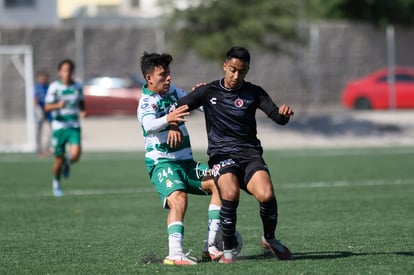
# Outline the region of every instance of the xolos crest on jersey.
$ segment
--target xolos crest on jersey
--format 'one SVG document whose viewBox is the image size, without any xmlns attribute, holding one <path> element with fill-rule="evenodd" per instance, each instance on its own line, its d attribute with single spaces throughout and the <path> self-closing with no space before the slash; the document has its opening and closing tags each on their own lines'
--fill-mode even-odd
<svg viewBox="0 0 414 275">
<path fill-rule="evenodd" d="M 243 100 L 239 98 L 237 98 L 234 103 L 234 104 L 236 107 L 241 108 L 244 104 Z"/>
</svg>

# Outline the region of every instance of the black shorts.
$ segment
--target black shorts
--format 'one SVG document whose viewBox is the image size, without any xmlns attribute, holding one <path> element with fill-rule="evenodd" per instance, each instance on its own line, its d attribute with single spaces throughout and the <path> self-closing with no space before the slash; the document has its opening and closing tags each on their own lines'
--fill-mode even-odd
<svg viewBox="0 0 414 275">
<path fill-rule="evenodd" d="M 227 173 L 231 173 L 237 176 L 240 188 L 250 194 L 247 190 L 247 185 L 254 173 L 258 171 L 263 170 L 270 174 L 266 164 L 261 155 L 253 155 L 249 156 L 240 156 L 236 157 L 220 156 L 214 156 L 209 159 L 209 165 L 217 183 L 220 175 Z"/>
</svg>

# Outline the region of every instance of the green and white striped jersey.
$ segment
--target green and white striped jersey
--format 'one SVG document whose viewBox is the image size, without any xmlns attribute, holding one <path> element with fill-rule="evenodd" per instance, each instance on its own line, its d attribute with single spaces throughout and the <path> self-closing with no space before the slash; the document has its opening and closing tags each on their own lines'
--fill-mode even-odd
<svg viewBox="0 0 414 275">
<path fill-rule="evenodd" d="M 188 160 L 193 158 L 189 135 L 184 123 L 180 123 L 179 127 L 183 135 L 183 142 L 176 148 L 171 148 L 167 143 L 167 139 L 169 130 L 169 126 L 166 117 L 174 103 L 180 98 L 188 94 L 187 92 L 171 85 L 169 91 L 162 96 L 147 89 L 147 84 L 143 86 L 143 93 L 138 105 L 137 116 L 142 128 L 146 153 L 145 157 L 148 170 L 149 172 L 153 166 L 161 162 L 166 162 L 174 160 Z"/>
<path fill-rule="evenodd" d="M 52 117 L 52 130 L 58 130 L 64 128 L 80 128 L 79 115 L 81 111 L 79 105 L 80 101 L 84 100 L 83 93 L 82 85 L 76 82 L 68 86 L 64 84 L 59 80 L 51 83 L 47 92 L 45 99 L 45 104 L 52 104 L 57 103 L 63 100 L 65 101 L 65 107 L 51 111 Z"/>
</svg>

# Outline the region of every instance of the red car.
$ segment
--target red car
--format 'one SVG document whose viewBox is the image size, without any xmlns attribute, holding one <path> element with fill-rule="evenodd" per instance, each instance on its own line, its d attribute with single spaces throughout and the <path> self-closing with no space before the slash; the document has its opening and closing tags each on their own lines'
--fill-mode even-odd
<svg viewBox="0 0 414 275">
<path fill-rule="evenodd" d="M 389 98 L 390 100 L 388 77 L 388 71 L 386 68 L 377 71 L 362 78 L 348 83 L 342 93 L 342 103 L 344 107 L 356 109 L 386 109 L 390 108 Z M 404 67 L 396 67 L 395 72 L 395 108 L 401 109 L 408 108 L 414 108 L 414 68 Z"/>
<path fill-rule="evenodd" d="M 142 94 L 142 83 L 139 83 L 132 78 L 112 77 L 103 76 L 90 79 L 85 82 L 83 87 L 87 114 L 91 116 L 118 115 L 136 115 L 138 102 Z"/>
</svg>

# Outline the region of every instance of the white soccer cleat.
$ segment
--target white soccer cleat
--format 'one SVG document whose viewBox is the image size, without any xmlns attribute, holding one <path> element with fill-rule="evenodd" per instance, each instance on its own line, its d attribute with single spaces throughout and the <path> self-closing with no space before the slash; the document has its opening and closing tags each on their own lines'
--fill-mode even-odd
<svg viewBox="0 0 414 275">
<path fill-rule="evenodd" d="M 221 251 L 214 245 L 212 245 L 208 247 L 208 250 L 209 256 L 212 261 L 217 261 L 215 260 L 221 259 L 219 258 L 223 255 L 223 251 Z"/>
<path fill-rule="evenodd" d="M 194 257 L 189 256 L 189 253 L 185 254 L 181 254 L 172 256 L 168 256 L 164 259 L 163 264 L 166 265 L 196 265 L 197 263 L 197 259 Z"/>
<path fill-rule="evenodd" d="M 202 252 L 202 262 L 205 262 L 216 261 L 223 255 L 223 251 L 220 250 L 215 244 L 209 245 L 207 241 L 204 241 L 204 244 Z"/>
</svg>

